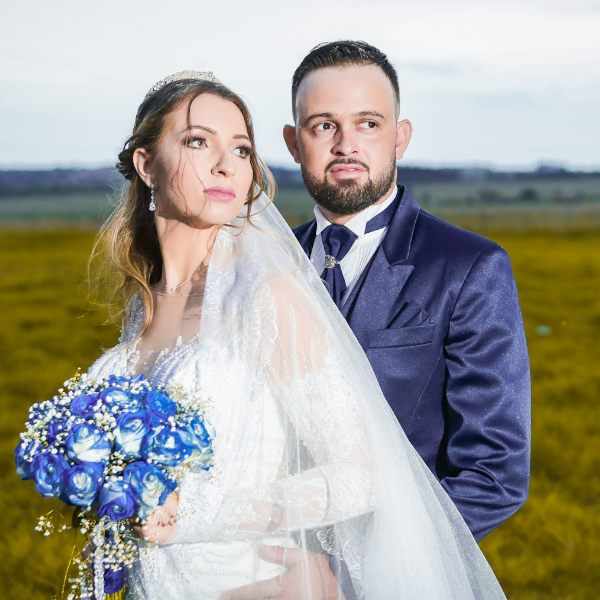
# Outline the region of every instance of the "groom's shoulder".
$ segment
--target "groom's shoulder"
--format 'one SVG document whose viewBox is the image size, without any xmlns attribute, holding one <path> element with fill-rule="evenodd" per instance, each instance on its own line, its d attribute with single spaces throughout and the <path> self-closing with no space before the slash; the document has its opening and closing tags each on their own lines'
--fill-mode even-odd
<svg viewBox="0 0 600 600">
<path fill-rule="evenodd" d="M 315 222 L 315 219 L 294 228 L 292 230 L 296 237 L 297 238 L 299 239 L 308 232 Z"/>
<path fill-rule="evenodd" d="M 497 251 L 504 252 L 503 248 L 491 240 L 473 232 L 459 227 L 444 220 L 430 213 L 419 207 L 419 213 L 415 227 L 414 235 L 425 240 L 429 247 L 434 247 L 449 255 L 465 254 L 470 255 Z"/>
<path fill-rule="evenodd" d="M 440 265 L 447 278 L 464 280 L 468 273 L 473 273 L 473 278 L 477 279 L 482 276 L 487 280 L 489 274 L 497 279 L 498 285 L 512 285 L 513 278 L 510 258 L 505 249 L 495 242 L 477 234 L 454 225 L 420 208 L 415 225 L 410 253 L 413 263 L 425 268 L 425 272 L 431 272 L 433 265 Z"/>
</svg>

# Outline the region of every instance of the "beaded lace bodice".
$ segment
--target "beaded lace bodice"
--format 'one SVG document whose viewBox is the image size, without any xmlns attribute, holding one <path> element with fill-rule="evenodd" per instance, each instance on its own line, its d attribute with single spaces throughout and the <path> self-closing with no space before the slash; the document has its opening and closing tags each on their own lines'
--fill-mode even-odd
<svg viewBox="0 0 600 600">
<path fill-rule="evenodd" d="M 261 412 L 265 421 L 260 428 L 258 410 L 253 421 L 249 421 L 249 415 L 236 410 L 235 399 L 227 395 L 219 396 L 214 384 L 222 377 L 235 377 L 235 362 L 222 357 L 217 378 L 212 378 L 208 367 L 202 368 L 203 358 L 215 357 L 215 349 L 202 348 L 198 333 L 184 343 L 179 336 L 173 348 L 157 351 L 150 371 L 144 369 L 135 338 L 143 320 L 143 304 L 136 295 L 129 305 L 119 345 L 102 356 L 89 370 L 96 376 L 112 374 L 135 376 L 139 365 L 154 386 L 179 383 L 184 389 L 195 390 L 209 386 L 213 391 L 207 417 L 217 432 L 214 442 L 214 474 L 208 475 L 202 472 L 187 474 L 181 484 L 180 517 L 186 522 L 180 526 L 192 543 L 174 543 L 158 548 L 141 547 L 140 562 L 128 576 L 128 599 L 199 599 L 218 598 L 224 590 L 282 573 L 282 568 L 258 560 L 255 550 L 259 540 L 230 543 L 203 541 L 201 532 L 215 519 L 224 497 L 219 474 L 224 472 L 249 486 L 275 480 L 282 466 L 284 439 L 280 410 L 271 394 L 264 394 Z M 229 451 L 235 439 L 245 439 L 240 429 L 252 430 L 254 459 L 236 465 L 236 456 L 244 456 Z"/>
<path fill-rule="evenodd" d="M 135 295 L 131 300 L 127 309 L 118 345 L 106 353 L 92 366 L 91 370 L 95 374 L 100 371 L 123 375 L 134 376 L 141 372 L 155 385 L 165 385 L 169 382 L 176 381 L 194 389 L 198 387 L 198 383 L 194 377 L 190 377 L 191 372 L 185 368 L 197 356 L 199 337 L 199 333 L 195 333 L 184 344 L 182 335 L 176 337 L 172 348 L 164 348 L 152 350 L 147 353 L 153 355 L 151 361 L 142 360 L 142 356 L 138 347 L 140 342 L 138 335 L 141 328 L 144 314 L 143 303 L 139 295 Z M 144 355 L 144 359 L 150 358 Z"/>
</svg>

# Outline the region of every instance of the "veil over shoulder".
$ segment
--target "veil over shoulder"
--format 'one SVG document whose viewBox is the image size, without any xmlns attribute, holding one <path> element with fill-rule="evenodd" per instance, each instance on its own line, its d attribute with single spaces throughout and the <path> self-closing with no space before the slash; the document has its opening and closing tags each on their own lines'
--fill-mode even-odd
<svg viewBox="0 0 600 600">
<path fill-rule="evenodd" d="M 340 586 L 348 598 L 427 600 L 505 599 L 505 595 L 458 511 L 408 441 L 382 393 L 365 354 L 281 215 L 265 194 L 252 205 L 250 222 L 244 214 L 219 231 L 208 271 L 198 334 L 169 376 L 201 389 L 210 396 L 215 409 L 215 473 L 187 473 L 181 484 L 177 534 L 170 544 L 142 555 L 141 566 L 131 577 L 136 598 L 216 598 L 232 584 L 206 584 L 216 571 L 230 569 L 243 562 L 250 582 L 280 575 L 286 568 L 259 560 L 255 550 L 260 543 L 278 545 L 294 551 L 305 583 L 294 589 L 297 599 L 312 600 L 310 552 L 320 552 L 340 567 Z M 194 558 L 207 551 L 224 559 L 202 559 L 204 567 L 194 570 Z M 205 566 L 212 574 L 203 576 Z"/>
</svg>

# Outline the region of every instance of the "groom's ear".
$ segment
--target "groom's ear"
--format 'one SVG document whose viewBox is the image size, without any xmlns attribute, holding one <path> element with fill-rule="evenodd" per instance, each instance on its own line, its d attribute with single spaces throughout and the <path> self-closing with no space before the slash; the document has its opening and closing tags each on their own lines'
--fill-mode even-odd
<svg viewBox="0 0 600 600">
<path fill-rule="evenodd" d="M 396 140 L 396 160 L 402 159 L 405 151 L 411 139 L 412 135 L 412 125 L 410 121 L 406 119 L 402 120 L 397 123 Z"/>
<path fill-rule="evenodd" d="M 288 149 L 290 153 L 294 159 L 296 163 L 301 164 L 300 155 L 298 149 L 298 144 L 297 139 L 296 130 L 295 126 L 291 125 L 285 125 L 283 129 L 283 136 Z"/>
</svg>

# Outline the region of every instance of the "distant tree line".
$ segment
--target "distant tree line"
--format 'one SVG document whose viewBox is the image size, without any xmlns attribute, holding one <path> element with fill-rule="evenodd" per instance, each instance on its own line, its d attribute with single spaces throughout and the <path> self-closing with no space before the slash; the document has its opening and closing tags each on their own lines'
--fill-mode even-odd
<svg viewBox="0 0 600 600">
<path fill-rule="evenodd" d="M 14 170 L 0 170 L 0 197 L 10 195 L 52 192 L 74 192 L 96 190 L 102 191 L 118 188 L 123 185 L 123 178 L 114 167 L 93 169 Z M 587 177 L 598 177 L 600 173 L 572 171 L 558 167 L 541 166 L 531 172 L 497 171 L 481 168 L 436 168 L 403 166 L 398 168 L 398 180 L 407 185 L 422 183 L 451 183 L 469 181 L 483 182 L 553 180 Z M 277 167 L 270 167 L 279 186 L 303 188 L 303 183 L 300 170 Z"/>
<path fill-rule="evenodd" d="M 93 169 L 64 169 L 42 170 L 12 170 L 0 171 L 0 196 L 10 194 L 26 194 L 34 192 L 57 192 L 103 190 L 122 186 L 123 178 L 114 167 Z"/>
</svg>

